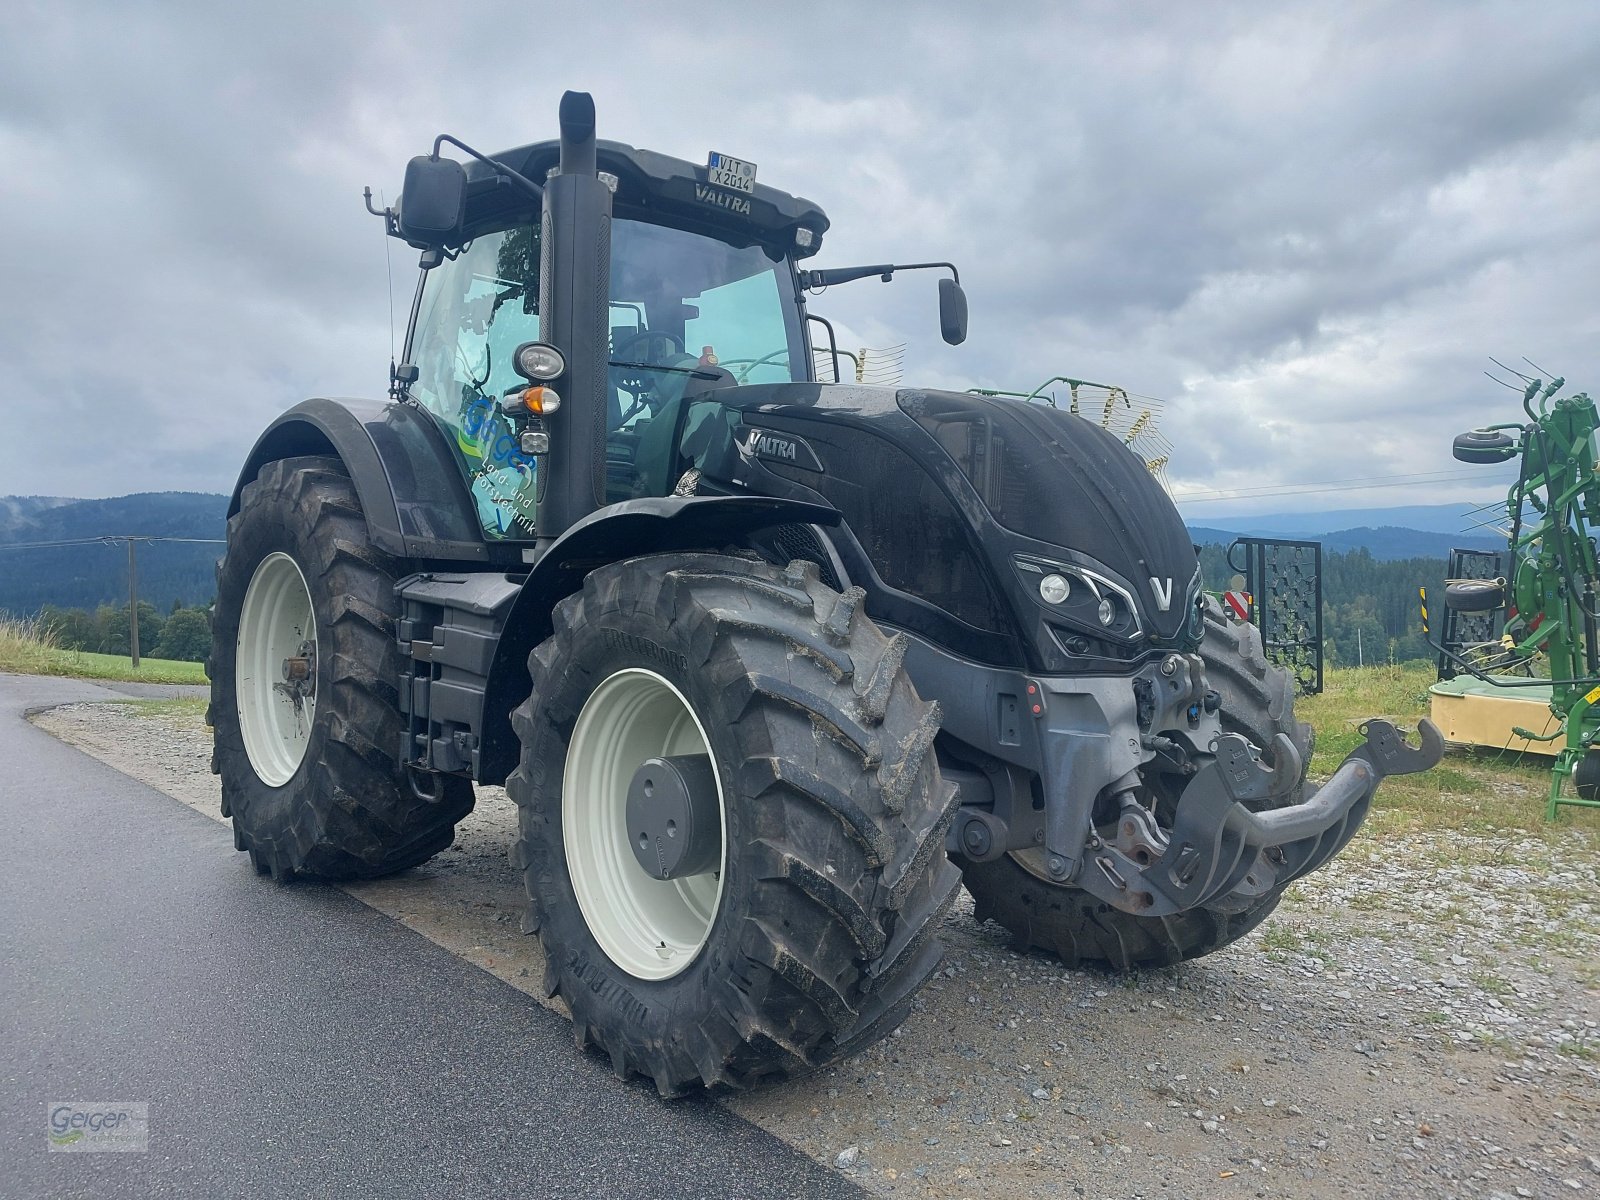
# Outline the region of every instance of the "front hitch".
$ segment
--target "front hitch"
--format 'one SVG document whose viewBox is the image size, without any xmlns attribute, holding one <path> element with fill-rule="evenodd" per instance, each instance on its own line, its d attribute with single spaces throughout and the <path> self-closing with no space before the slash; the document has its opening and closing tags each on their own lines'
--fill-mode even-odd
<svg viewBox="0 0 1600 1200">
<path fill-rule="evenodd" d="M 1365 818 L 1377 787 L 1385 777 L 1429 770 L 1441 759 L 1445 742 L 1435 725 L 1425 718 L 1419 722 L 1420 747 L 1411 747 L 1392 723 L 1375 718 L 1361 726 L 1366 742 L 1351 752 L 1323 787 L 1307 784 L 1301 802 L 1283 807 L 1264 807 L 1292 790 L 1299 778 L 1299 757 L 1284 737 L 1277 740 L 1277 770 L 1267 766 L 1247 739 L 1232 733 L 1217 738 L 1212 759 L 1186 785 L 1160 856 L 1124 853 L 1123 839 L 1097 847 L 1091 861 L 1113 889 L 1093 888 L 1116 906 L 1141 915 L 1162 916 L 1204 905 L 1226 911 L 1241 911 L 1266 894 L 1319 867 L 1348 843 Z"/>
</svg>

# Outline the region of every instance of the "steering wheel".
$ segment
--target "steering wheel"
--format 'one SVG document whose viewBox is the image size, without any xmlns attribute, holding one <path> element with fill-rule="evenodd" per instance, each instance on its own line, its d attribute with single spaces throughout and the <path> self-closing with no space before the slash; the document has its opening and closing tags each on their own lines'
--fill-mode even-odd
<svg viewBox="0 0 1600 1200">
<path fill-rule="evenodd" d="M 612 355 L 617 358 L 629 358 L 636 357 L 626 352 L 641 343 L 647 344 L 647 353 L 639 361 L 658 362 L 666 356 L 651 358 L 648 352 L 648 343 L 663 342 L 667 343 L 671 351 L 681 354 L 686 353 L 682 339 L 666 331 L 645 329 L 626 337 L 612 346 Z"/>
<path fill-rule="evenodd" d="M 726 369 L 740 364 L 743 368 L 735 374 L 736 383 L 742 384 L 746 382 L 750 374 L 756 369 L 780 359 L 787 361 L 789 352 L 787 346 L 773 351 L 758 359 L 744 359 L 720 360 L 718 364 Z"/>
</svg>

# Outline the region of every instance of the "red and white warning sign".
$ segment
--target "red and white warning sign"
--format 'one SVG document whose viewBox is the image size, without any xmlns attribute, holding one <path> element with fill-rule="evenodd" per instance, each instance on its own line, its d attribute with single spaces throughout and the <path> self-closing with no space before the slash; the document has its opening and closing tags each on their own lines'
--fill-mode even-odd
<svg viewBox="0 0 1600 1200">
<path fill-rule="evenodd" d="M 1251 603 L 1251 598 L 1248 592 L 1240 590 L 1229 590 L 1224 593 L 1222 598 L 1224 607 L 1231 615 L 1242 621 L 1248 621 Z"/>
</svg>

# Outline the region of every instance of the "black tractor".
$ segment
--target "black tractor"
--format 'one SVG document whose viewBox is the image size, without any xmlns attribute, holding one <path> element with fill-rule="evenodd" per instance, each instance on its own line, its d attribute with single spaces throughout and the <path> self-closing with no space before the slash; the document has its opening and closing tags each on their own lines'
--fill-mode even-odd
<svg viewBox="0 0 1600 1200">
<path fill-rule="evenodd" d="M 447 136 L 410 164 L 387 231 L 421 251 L 421 277 L 387 401 L 311 399 L 283 413 L 254 446 L 235 492 L 218 580 L 210 719 L 235 845 L 274 878 L 364 879 L 416 866 L 448 845 L 479 784 L 504 784 L 521 811 L 513 853 L 548 960 L 546 987 L 569 1004 L 579 1037 L 672 1095 L 703 1085 L 745 1086 L 807 1070 L 889 1033 L 940 958 L 940 922 L 961 886 L 1024 947 L 1121 969 L 1176 962 L 1223 947 L 1263 920 L 1290 881 L 1324 863 L 1356 832 L 1382 776 L 1431 766 L 1441 746 L 1429 725 L 1417 751 L 1381 721 L 1320 790 L 1304 780 L 1312 732 L 1294 717 L 1290 678 L 1266 660 L 1256 634 L 1205 605 L 1195 550 L 1170 499 L 1118 437 L 1052 405 L 940 391 L 840 385 L 831 326 L 806 310 L 808 291 L 910 267 L 805 268 L 829 226 L 818 206 L 755 182 L 755 165 L 714 153 L 703 166 L 597 139 L 590 97 L 565 95 L 558 138 L 488 157 Z M 964 339 L 967 302 L 948 263 L 936 267 L 944 339 Z"/>
</svg>

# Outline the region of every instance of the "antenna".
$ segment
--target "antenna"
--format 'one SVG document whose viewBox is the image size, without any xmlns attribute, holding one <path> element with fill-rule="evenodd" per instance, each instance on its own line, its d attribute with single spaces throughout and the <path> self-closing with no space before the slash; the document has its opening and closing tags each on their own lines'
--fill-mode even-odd
<svg viewBox="0 0 1600 1200">
<path fill-rule="evenodd" d="M 387 206 L 380 191 L 380 208 L 374 208 L 371 201 L 371 188 L 363 188 L 364 205 L 369 213 L 383 218 L 385 233 L 385 257 L 388 286 L 391 352 L 389 395 L 394 400 L 406 399 L 405 385 L 400 381 L 397 370 L 396 327 L 394 307 L 392 257 L 388 237 L 399 236 L 397 213 Z M 435 156 L 437 157 L 438 140 L 435 144 Z M 442 134 L 440 140 L 447 140 Z"/>
<path fill-rule="evenodd" d="M 386 229 L 384 239 L 387 276 L 391 346 L 391 385 L 395 376 L 397 365 L 396 336 L 394 306 L 392 260 L 392 254 Z M 380 191 L 380 204 L 387 208 L 381 189 Z"/>
</svg>

